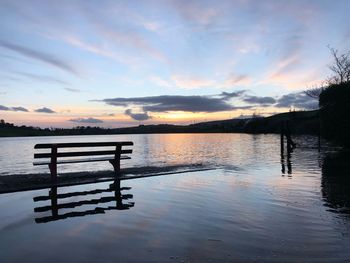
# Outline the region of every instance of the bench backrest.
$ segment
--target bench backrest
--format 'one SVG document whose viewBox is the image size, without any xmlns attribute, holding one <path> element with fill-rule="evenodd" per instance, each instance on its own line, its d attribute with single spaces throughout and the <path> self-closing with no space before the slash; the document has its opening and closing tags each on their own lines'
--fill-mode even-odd
<svg viewBox="0 0 350 263">
<path fill-rule="evenodd" d="M 88 156 L 109 155 L 113 155 L 115 156 L 123 154 L 131 154 L 133 149 L 122 149 L 123 146 L 132 146 L 134 142 L 128 141 L 124 141 L 120 142 L 94 142 L 72 143 L 68 143 L 46 144 L 36 144 L 33 149 L 51 149 L 51 152 L 41 153 L 35 153 L 34 156 L 35 159 L 40 158 L 46 158 L 71 157 Z M 112 151 L 112 149 L 97 150 L 91 151 L 92 150 L 86 151 L 76 151 L 62 152 L 58 152 L 58 149 L 63 148 L 83 148 L 85 147 L 115 147 Z"/>
</svg>

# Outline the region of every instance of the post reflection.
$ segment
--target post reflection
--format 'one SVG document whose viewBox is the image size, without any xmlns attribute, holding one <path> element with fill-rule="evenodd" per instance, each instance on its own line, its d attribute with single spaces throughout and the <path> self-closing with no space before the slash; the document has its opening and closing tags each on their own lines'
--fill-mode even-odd
<svg viewBox="0 0 350 263">
<path fill-rule="evenodd" d="M 281 147 L 281 155 L 280 153 L 281 159 L 281 169 L 282 175 L 283 177 L 286 173 L 286 165 L 287 167 L 287 174 L 290 175 L 292 174 L 292 169 L 291 154 L 293 151 L 292 149 L 288 149 L 287 147 L 287 151 L 286 156 L 284 152 L 284 147 Z"/>
<path fill-rule="evenodd" d="M 61 220 L 74 217 L 79 217 L 97 214 L 103 214 L 109 210 L 127 210 L 134 206 L 134 202 L 126 201 L 133 198 L 133 194 L 122 194 L 122 191 L 130 190 L 130 187 L 121 187 L 120 180 L 116 180 L 106 189 L 96 189 L 87 191 L 73 192 L 58 194 L 58 187 L 51 187 L 47 196 L 38 196 L 33 198 L 33 202 L 50 201 L 50 205 L 42 206 L 33 208 L 35 213 L 50 213 L 50 215 L 35 218 L 35 223 L 47 223 L 52 221 Z M 106 196 L 94 199 L 81 200 L 63 203 L 59 202 L 59 200 L 75 197 L 80 197 L 90 195 L 104 194 L 105 193 L 113 193 L 113 196 Z M 74 209 L 78 207 L 92 205 L 100 205 L 112 202 L 116 205 L 105 207 L 96 206 L 95 208 L 82 211 L 75 211 L 63 213 L 58 213 L 64 209 Z"/>
</svg>

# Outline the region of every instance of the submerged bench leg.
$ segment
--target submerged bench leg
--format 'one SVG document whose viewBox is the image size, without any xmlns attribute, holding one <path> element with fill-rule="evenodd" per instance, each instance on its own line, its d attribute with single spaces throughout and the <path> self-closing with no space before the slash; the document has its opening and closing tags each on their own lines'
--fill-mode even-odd
<svg viewBox="0 0 350 263">
<path fill-rule="evenodd" d="M 58 206 L 57 191 L 57 187 L 52 187 L 50 191 L 49 190 L 49 195 L 51 202 L 51 207 L 52 217 L 57 217 L 58 215 Z"/>
<path fill-rule="evenodd" d="M 116 148 L 114 159 L 109 161 L 112 165 L 114 169 L 115 175 L 116 176 L 120 176 L 120 166 L 121 150 L 121 145 L 117 145 Z"/>
<path fill-rule="evenodd" d="M 54 181 L 55 180 L 57 179 L 57 164 L 49 164 L 49 166 L 51 177 Z"/>
<path fill-rule="evenodd" d="M 111 160 L 109 161 L 112 165 L 114 169 L 115 174 L 116 176 L 120 176 L 120 159 L 113 159 L 115 160 Z"/>
<path fill-rule="evenodd" d="M 57 146 L 55 145 L 53 145 L 51 149 L 51 163 L 49 164 L 50 174 L 51 172 L 51 177 L 53 180 L 57 180 Z"/>
</svg>

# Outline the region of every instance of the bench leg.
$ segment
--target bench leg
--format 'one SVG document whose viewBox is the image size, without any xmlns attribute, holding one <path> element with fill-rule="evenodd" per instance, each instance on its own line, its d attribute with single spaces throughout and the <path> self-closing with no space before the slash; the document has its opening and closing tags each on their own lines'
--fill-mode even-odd
<svg viewBox="0 0 350 263">
<path fill-rule="evenodd" d="M 120 176 L 120 159 L 113 159 L 115 160 L 111 160 L 109 161 L 112 165 L 114 169 L 115 174 L 116 176 Z"/>
<path fill-rule="evenodd" d="M 58 215 L 58 208 L 57 204 L 58 206 L 57 193 L 57 187 L 52 187 L 50 191 L 49 190 L 49 194 L 51 202 L 51 207 L 52 217 L 57 217 Z"/>
<path fill-rule="evenodd" d="M 120 186 L 120 180 L 115 180 L 114 185 L 115 183 L 115 187 L 114 191 L 116 204 L 117 209 L 122 209 L 124 207 L 123 204 L 122 196 Z"/>
<path fill-rule="evenodd" d="M 51 174 L 51 178 L 56 181 L 57 179 L 57 164 L 49 164 L 50 174 Z"/>
<path fill-rule="evenodd" d="M 53 147 L 51 149 L 51 163 L 50 161 L 49 167 L 51 175 L 52 180 L 55 181 L 57 180 L 57 145 L 53 145 Z"/>
</svg>

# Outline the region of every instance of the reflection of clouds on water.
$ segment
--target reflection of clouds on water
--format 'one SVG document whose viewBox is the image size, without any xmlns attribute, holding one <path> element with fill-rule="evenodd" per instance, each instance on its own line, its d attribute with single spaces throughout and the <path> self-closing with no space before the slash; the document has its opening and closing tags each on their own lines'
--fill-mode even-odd
<svg viewBox="0 0 350 263">
<path fill-rule="evenodd" d="M 278 143 L 279 139 L 277 135 L 262 135 L 234 134 L 229 133 L 225 134 L 151 134 L 129 135 L 98 135 L 93 137 L 94 141 L 134 141 L 132 160 L 122 163 L 122 167 L 149 166 L 167 166 L 171 165 L 200 163 L 218 166 L 223 165 L 231 165 L 244 168 L 249 167 L 259 169 L 261 162 L 270 165 L 275 163 L 275 154 L 278 154 Z M 33 145 L 40 143 L 83 142 L 91 141 L 91 137 L 87 136 L 67 136 L 63 137 L 55 136 L 48 138 L 43 138 L 29 137 L 13 140 L 15 139 L 1 138 L 0 140 L 4 150 L 0 152 L 0 163 L 2 168 L 0 172 L 0 176 L 7 173 L 14 174 L 18 174 L 47 173 L 47 167 L 33 167 Z M 65 165 L 60 166 L 61 173 L 74 172 L 89 171 L 110 170 L 109 163 L 100 162 L 100 163 Z M 14 151 L 21 146 L 22 152 Z"/>
<path fill-rule="evenodd" d="M 131 192 L 135 197 L 136 205 L 129 210 L 118 211 L 110 210 L 104 213 L 66 219 L 38 225 L 32 220 L 32 225 L 9 229 L 6 234 L 11 237 L 7 241 L 5 235 L 0 235 L 9 244 L 6 249 L 7 256 L 18 251 L 17 245 L 28 248 L 28 254 L 34 257 L 34 252 L 46 259 L 52 257 L 60 259 L 61 255 L 69 255 L 71 260 L 82 261 L 87 258 L 98 258 L 101 262 L 112 259 L 137 261 L 141 258 L 151 262 L 160 262 L 171 257 L 181 259 L 197 259 L 204 262 L 214 254 L 218 261 L 252 261 L 263 253 L 276 252 L 276 261 L 281 262 L 289 260 L 295 262 L 302 261 L 307 257 L 320 261 L 325 260 L 341 261 L 349 256 L 349 251 L 343 249 L 346 240 L 340 233 L 347 235 L 346 225 L 338 223 L 344 221 L 336 214 L 327 212 L 320 194 L 321 170 L 317 175 L 305 172 L 301 167 L 304 161 L 310 164 L 314 157 L 314 166 L 318 167 L 318 159 L 308 151 L 294 152 L 291 157 L 294 166 L 292 180 L 281 176 L 280 154 L 277 150 L 275 163 L 269 164 L 275 168 L 265 171 L 251 167 L 245 168 L 244 173 L 237 172 L 233 174 L 221 169 L 146 178 L 121 182 L 133 188 Z M 57 194 L 71 195 L 61 202 L 76 202 L 113 196 L 109 183 L 102 183 L 60 188 Z M 32 196 L 47 196 L 47 191 L 32 192 L 26 205 L 28 213 L 33 217 L 33 207 Z M 115 206 L 115 201 L 97 205 L 89 204 L 63 211 L 87 210 L 85 208 Z M 8 217 L 16 217 L 16 208 L 24 202 L 11 198 L 11 205 L 16 207 Z M 35 239 L 23 240 L 24 235 L 33 237 L 35 233 Z M 86 192 L 87 196 L 72 196 L 71 191 L 76 195 Z M 108 190 L 95 197 L 92 193 Z M 266 256 L 261 259 L 268 262 L 272 257 Z M 232 260 L 228 260 L 227 254 L 232 254 Z M 46 200 L 46 206 L 51 200 Z M 27 235 L 32 230 L 33 235 Z"/>
<path fill-rule="evenodd" d="M 350 179 L 349 174 L 350 152 L 338 152 L 340 153 L 330 154 L 325 157 L 323 161 L 322 172 L 322 194 L 325 201 L 325 206 L 330 207 L 329 211 L 336 212 L 334 213 L 350 214 Z"/>
</svg>

